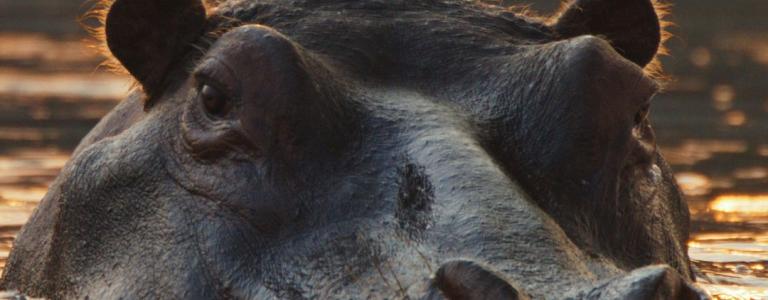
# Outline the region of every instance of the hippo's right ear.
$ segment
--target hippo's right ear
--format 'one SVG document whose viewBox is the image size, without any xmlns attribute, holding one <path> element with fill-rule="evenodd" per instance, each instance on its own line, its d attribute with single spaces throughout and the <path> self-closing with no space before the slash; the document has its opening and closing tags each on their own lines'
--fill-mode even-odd
<svg viewBox="0 0 768 300">
<path fill-rule="evenodd" d="M 163 83 L 163 79 L 176 60 L 184 53 L 203 31 L 206 21 L 206 13 L 204 5 L 200 0 L 115 0 L 108 11 L 105 27 L 107 44 L 112 54 L 141 84 L 145 92 L 151 97 L 159 90 Z"/>
<path fill-rule="evenodd" d="M 642 67 L 650 63 L 658 52 L 662 39 L 662 29 L 657 10 L 659 9 L 657 0 L 572 0 L 559 14 L 553 25 L 553 30 L 563 38 L 571 38 L 583 35 L 591 35 L 603 37 L 609 41 L 615 50 L 625 58 Z"/>
</svg>

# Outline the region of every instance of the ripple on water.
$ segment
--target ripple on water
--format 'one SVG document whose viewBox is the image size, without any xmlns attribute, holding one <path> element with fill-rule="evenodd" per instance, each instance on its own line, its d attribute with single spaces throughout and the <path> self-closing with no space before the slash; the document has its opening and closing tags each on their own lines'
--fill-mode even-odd
<svg viewBox="0 0 768 300">
<path fill-rule="evenodd" d="M 70 153 L 54 149 L 19 149 L 0 156 L 0 228 L 19 226 L 25 222 L 47 190 L 48 185 L 55 177 L 66 162 Z"/>
<path fill-rule="evenodd" d="M 741 232 L 737 233 L 706 233 L 694 235 L 689 245 L 689 254 L 695 267 L 698 283 L 707 290 L 717 299 L 768 299 L 768 237 L 768 232 L 759 233 L 749 232 Z"/>
<path fill-rule="evenodd" d="M 16 234 L 20 228 L 20 226 L 4 226 L 0 225 L 0 275 L 4 267 L 12 246 L 12 243 L 14 239 Z"/>
<path fill-rule="evenodd" d="M 704 231 L 693 235 L 689 244 L 689 254 L 695 266 L 699 283 L 717 299 L 768 299 L 768 195 L 727 194 L 718 196 L 708 203 L 706 208 L 694 213 L 693 218 L 700 223 L 710 222 L 709 231 Z"/>
<path fill-rule="evenodd" d="M 56 149 L 36 148 L 32 149 L 16 149 L 0 155 L 0 274 L 4 267 L 14 239 L 17 233 L 32 213 L 34 209 L 46 192 L 48 187 L 68 159 L 69 152 Z"/>
</svg>

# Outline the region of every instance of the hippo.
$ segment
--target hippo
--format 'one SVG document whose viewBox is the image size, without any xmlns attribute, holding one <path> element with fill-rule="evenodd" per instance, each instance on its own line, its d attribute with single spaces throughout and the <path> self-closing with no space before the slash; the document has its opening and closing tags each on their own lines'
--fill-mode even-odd
<svg viewBox="0 0 768 300">
<path fill-rule="evenodd" d="M 35 297 L 115 299 L 702 299 L 708 296 L 696 286 L 687 251 L 689 212 L 669 167 L 657 149 L 649 116 L 651 99 L 664 84 L 655 71 L 665 35 L 660 4 L 650 0 L 578 0 L 567 3 L 549 18 L 477 1 L 434 0 L 232 0 L 209 3 L 198 0 L 115 0 L 103 3 L 103 40 L 115 62 L 135 79 L 137 87 L 84 138 L 16 239 L 0 287 Z"/>
</svg>

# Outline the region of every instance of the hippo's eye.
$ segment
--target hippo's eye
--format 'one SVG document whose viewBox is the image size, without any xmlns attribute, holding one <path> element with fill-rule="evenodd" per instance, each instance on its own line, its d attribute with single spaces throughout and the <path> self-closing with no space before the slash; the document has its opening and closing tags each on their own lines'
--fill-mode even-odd
<svg viewBox="0 0 768 300">
<path fill-rule="evenodd" d="M 203 84 L 199 89 L 200 99 L 201 97 L 202 104 L 206 112 L 212 116 L 220 117 L 226 114 L 229 107 L 229 102 L 226 96 L 216 88 L 212 86 L 207 84 Z"/>
</svg>

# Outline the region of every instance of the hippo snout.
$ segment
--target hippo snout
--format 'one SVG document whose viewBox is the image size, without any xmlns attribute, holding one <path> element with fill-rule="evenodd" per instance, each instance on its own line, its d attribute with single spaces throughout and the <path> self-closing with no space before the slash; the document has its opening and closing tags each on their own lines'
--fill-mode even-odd
<svg viewBox="0 0 768 300">
<path fill-rule="evenodd" d="M 661 299 L 677 299 L 696 300 L 709 298 L 706 293 L 685 280 L 675 270 L 663 265 L 658 265 L 640 268 L 626 275 L 602 281 L 593 285 L 583 287 L 579 292 L 564 293 L 554 290 L 548 296 L 553 298 L 558 297 L 565 299 L 618 299 L 644 300 Z M 531 299 L 521 288 L 514 285 L 502 275 L 492 271 L 492 268 L 471 260 L 457 259 L 444 263 L 438 270 L 431 281 L 429 294 L 422 299 L 464 299 L 468 300 L 481 299 Z"/>
</svg>

